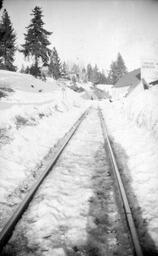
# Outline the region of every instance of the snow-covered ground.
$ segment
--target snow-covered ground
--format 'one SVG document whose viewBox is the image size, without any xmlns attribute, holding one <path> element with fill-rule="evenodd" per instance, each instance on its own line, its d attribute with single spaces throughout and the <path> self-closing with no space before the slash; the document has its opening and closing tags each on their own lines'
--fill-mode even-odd
<svg viewBox="0 0 158 256">
<path fill-rule="evenodd" d="M 1 168 L 0 173 L 0 191 L 1 215 L 7 205 L 8 197 L 14 194 L 15 198 L 19 188 L 20 189 L 24 186 L 25 180 L 32 179 L 35 174 L 38 170 L 44 159 L 49 152 L 71 127 L 72 125 L 86 108 L 89 105 L 83 101 L 75 92 L 67 88 L 63 91 L 60 87 L 54 80 L 46 82 L 46 83 L 27 75 L 4 71 L 0 71 L 0 87 L 2 90 L 7 92 L 8 96 L 0 98 L 0 164 Z M 6 87 L 11 89 L 14 91 L 6 91 Z M 1 225 L 4 224 L 2 220 Z"/>
<path fill-rule="evenodd" d="M 118 206 L 116 202 L 112 176 L 110 174 L 110 165 L 108 161 L 108 157 L 105 151 L 99 117 L 97 113 L 97 109 L 92 109 L 87 117 L 81 124 L 78 130 L 70 141 L 53 169 L 40 187 L 35 196 L 28 209 L 18 224 L 6 250 L 2 255 L 11 254 L 19 256 L 21 255 L 26 256 L 75 256 L 110 255 L 133 256 L 131 250 L 127 231 L 123 224 L 123 218 L 121 218 Z"/>
<path fill-rule="evenodd" d="M 69 129 L 75 121 L 90 103 L 82 98 L 83 93 L 76 93 L 68 88 L 66 82 L 63 91 L 63 81 L 55 81 L 50 78 L 47 82 L 43 82 L 28 75 L 5 71 L 0 71 L 0 96 L 6 95 L 0 98 L 0 190 L 1 217 L 7 211 L 9 204 L 13 205 L 17 203 L 19 199 L 15 200 L 20 190 L 27 190 L 28 182 L 33 180 L 50 151 Z M 156 86 L 144 91 L 141 84 L 133 90 L 127 98 L 111 103 L 105 100 L 99 103 L 102 109 L 105 117 L 117 159 L 121 168 L 120 170 L 123 176 L 124 182 L 128 190 L 128 194 L 134 213 L 141 237 L 142 244 L 148 255 L 152 255 L 158 248 L 158 201 L 157 197 L 158 191 L 158 106 L 158 89 Z M 89 85 L 83 85 L 88 95 L 87 99 L 90 98 L 91 90 Z M 4 225 L 4 220 L 11 213 L 7 213 L 5 217 L 0 219 L 0 226 Z M 98 101 L 92 101 L 94 105 L 98 105 Z"/>
<path fill-rule="evenodd" d="M 158 92 L 158 88 L 154 87 L 149 90 L 142 90 L 138 87 L 127 99 L 112 103 L 101 103 L 101 105 L 111 138 L 117 159 L 120 166 L 120 170 L 123 176 L 125 186 L 127 189 L 133 211 L 135 216 L 141 239 L 141 242 L 148 255 L 153 255 L 152 253 L 158 252 L 158 195 L 158 140 L 157 136 L 158 116 L 158 102 L 157 98 Z"/>
<path fill-rule="evenodd" d="M 152 133 L 153 133 L 154 136 L 158 138 L 158 86 L 151 87 L 149 90 L 143 90 L 141 82 L 131 93 L 127 99 L 125 103 L 123 108 L 125 113 L 128 118 L 129 119 L 136 123 L 139 127 L 145 128 Z"/>
<path fill-rule="evenodd" d="M 114 100 L 119 100 L 126 95 L 129 88 L 129 86 L 119 87 L 114 87 L 113 85 L 109 84 L 97 84 L 96 87 L 102 91 L 106 93 L 106 95 L 108 95 Z"/>
</svg>

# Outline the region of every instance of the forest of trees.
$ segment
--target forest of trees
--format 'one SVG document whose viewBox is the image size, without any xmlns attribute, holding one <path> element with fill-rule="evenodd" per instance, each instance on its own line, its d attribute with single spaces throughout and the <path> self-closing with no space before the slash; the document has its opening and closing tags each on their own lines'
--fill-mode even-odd
<svg viewBox="0 0 158 256">
<path fill-rule="evenodd" d="M 15 58 L 15 52 L 18 51 L 22 53 L 26 59 L 30 61 L 30 65 L 28 66 L 22 65 L 20 72 L 27 73 L 40 78 L 45 79 L 45 76 L 49 76 L 55 78 L 53 79 L 58 79 L 62 77 L 68 79 L 72 78 L 74 82 L 80 81 L 85 83 L 86 82 L 90 82 L 95 85 L 96 84 L 115 84 L 127 71 L 124 60 L 119 52 L 117 58 L 117 59 L 111 63 L 109 71 L 105 74 L 104 70 L 100 71 L 96 63 L 93 67 L 90 63 L 85 67 L 79 65 L 75 63 L 70 66 L 66 62 L 62 62 L 57 51 L 55 47 L 51 50 L 51 44 L 49 40 L 49 36 L 53 33 L 44 29 L 43 14 L 41 8 L 37 6 L 32 10 L 30 24 L 26 28 L 26 33 L 24 33 L 24 44 L 22 44 L 19 51 L 16 42 L 17 38 L 16 33 L 11 22 L 10 17 L 6 9 L 3 9 L 3 0 L 0 0 L 0 10 L 2 17 L 0 23 L 0 69 L 15 71 L 18 69 L 14 64 Z M 43 69 L 47 70 L 47 72 L 43 73 Z"/>
</svg>

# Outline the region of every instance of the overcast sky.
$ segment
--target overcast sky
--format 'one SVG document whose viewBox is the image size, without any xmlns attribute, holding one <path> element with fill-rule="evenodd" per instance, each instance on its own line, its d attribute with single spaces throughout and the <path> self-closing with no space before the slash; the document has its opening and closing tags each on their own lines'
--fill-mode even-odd
<svg viewBox="0 0 158 256">
<path fill-rule="evenodd" d="M 4 0 L 4 7 L 7 9 L 17 35 L 17 44 L 19 45 L 24 42 L 25 27 L 29 25 L 31 17 L 30 14 L 33 8 L 36 6 L 42 7 L 44 16 L 45 28 L 54 34 L 49 38 L 53 46 L 55 46 L 62 60 L 68 61 L 72 61 L 85 64 L 89 63 L 96 64 L 101 68 L 108 69 L 111 61 L 116 59 L 117 53 L 121 53 L 129 70 L 131 70 L 140 66 L 140 59 L 148 57 L 153 58 L 151 57 L 158 55 L 158 2 L 154 0 L 70 0 Z M 16 61 L 16 64 L 21 65 L 23 61 L 22 54 L 18 54 Z"/>
</svg>

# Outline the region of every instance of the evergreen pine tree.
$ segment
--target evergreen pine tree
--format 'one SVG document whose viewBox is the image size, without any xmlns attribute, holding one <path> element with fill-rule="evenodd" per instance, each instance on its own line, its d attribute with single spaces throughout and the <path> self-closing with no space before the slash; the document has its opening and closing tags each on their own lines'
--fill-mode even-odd
<svg viewBox="0 0 158 256">
<path fill-rule="evenodd" d="M 66 63 L 67 62 L 63 62 L 62 64 L 61 71 L 61 76 L 66 78 L 68 74 L 68 67 Z"/>
<path fill-rule="evenodd" d="M 125 65 L 124 61 L 120 53 L 118 53 L 117 60 L 112 62 L 111 64 L 109 73 L 108 78 L 108 82 L 112 84 L 116 84 L 119 79 L 124 75 L 127 73 L 127 69 Z"/>
<path fill-rule="evenodd" d="M 108 83 L 111 84 L 115 84 L 117 81 L 117 69 L 116 62 L 113 61 L 110 66 L 110 70 L 108 76 Z"/>
<path fill-rule="evenodd" d="M 3 0 L 0 0 L 0 11 L 2 9 L 3 5 Z"/>
<path fill-rule="evenodd" d="M 48 72 L 51 77 L 52 75 L 54 79 L 58 79 L 60 78 L 62 73 L 61 70 L 61 64 L 60 59 L 58 55 L 57 51 L 55 47 L 53 47 L 52 53 L 50 59 L 49 70 Z"/>
<path fill-rule="evenodd" d="M 28 74 L 30 74 L 30 67 L 28 65 L 25 69 L 25 73 Z"/>
<path fill-rule="evenodd" d="M 98 75 L 99 77 L 99 84 L 107 84 L 107 79 L 105 75 L 103 69 L 101 73 L 100 71 Z"/>
<path fill-rule="evenodd" d="M 0 44 L 2 40 L 5 32 L 4 29 L 4 25 L 3 27 L 2 22 L 0 22 Z M 2 9 L 3 5 L 3 0 L 0 0 L 0 11 Z M 2 58 L 1 60 L 2 57 L 2 52 L 0 48 L 0 65 L 2 61 Z"/>
<path fill-rule="evenodd" d="M 40 61 L 44 64 L 48 64 L 49 59 L 51 52 L 51 50 L 47 47 L 51 44 L 50 43 L 47 38 L 49 38 L 47 37 L 53 33 L 49 32 L 43 28 L 44 24 L 42 17 L 43 17 L 41 8 L 37 6 L 33 9 L 31 16 L 32 14 L 33 18 L 31 19 L 31 23 L 27 28 L 27 33 L 23 35 L 25 35 L 25 43 L 21 45 L 23 49 L 19 51 L 23 52 L 24 56 L 28 58 L 28 59 L 33 58 L 33 64 L 30 69 L 30 73 L 36 77 L 41 75 L 39 64 Z"/>
<path fill-rule="evenodd" d="M 86 70 L 83 66 L 81 75 L 82 81 L 83 83 L 87 83 L 88 79 Z"/>
<path fill-rule="evenodd" d="M 22 65 L 20 71 L 20 73 L 25 73 L 25 68 L 23 64 Z"/>
<path fill-rule="evenodd" d="M 77 75 L 75 76 L 79 76 L 80 74 L 80 69 L 79 65 L 74 63 L 71 69 L 71 72 L 75 74 Z"/>
<path fill-rule="evenodd" d="M 92 82 L 93 76 L 92 78 L 93 74 L 93 70 L 91 64 L 88 64 L 87 67 L 87 75 L 88 81 Z"/>
<path fill-rule="evenodd" d="M 124 75 L 127 73 L 127 69 L 125 65 L 124 61 L 120 53 L 118 53 L 117 60 L 117 78 L 118 80 Z"/>
<path fill-rule="evenodd" d="M 93 69 L 92 77 L 92 81 L 94 85 L 99 83 L 99 73 L 97 65 L 95 63 L 95 67 Z"/>
<path fill-rule="evenodd" d="M 16 48 L 15 44 L 16 42 L 16 36 L 10 20 L 10 18 L 6 10 L 7 9 L 4 9 L 2 17 L 2 20 L 1 25 L 3 29 L 2 30 L 2 36 L 0 40 L 0 68 L 12 71 L 16 71 L 16 67 L 13 65 Z"/>
</svg>

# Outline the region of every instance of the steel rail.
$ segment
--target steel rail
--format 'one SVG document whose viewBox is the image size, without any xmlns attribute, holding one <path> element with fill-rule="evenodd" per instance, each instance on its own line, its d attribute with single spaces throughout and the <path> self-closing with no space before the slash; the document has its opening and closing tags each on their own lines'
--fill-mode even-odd
<svg viewBox="0 0 158 256">
<path fill-rule="evenodd" d="M 113 173 L 118 185 L 119 190 L 122 200 L 123 206 L 129 229 L 131 236 L 132 241 L 134 249 L 134 252 L 136 256 L 143 256 L 142 248 L 141 247 L 138 236 L 137 232 L 133 218 L 132 214 L 127 197 L 123 183 L 117 165 L 113 151 L 111 146 L 110 141 L 108 137 L 108 133 L 104 117 L 100 108 L 98 108 L 101 125 L 104 139 L 105 143 L 108 145 L 108 150 L 110 154 L 110 158 L 112 165 L 113 169 Z"/>
<path fill-rule="evenodd" d="M 79 118 L 65 136 L 62 141 L 61 145 L 57 149 L 51 160 L 46 168 L 35 183 L 31 188 L 27 194 L 17 208 L 13 214 L 3 228 L 0 233 L 0 253 L 9 240 L 12 234 L 17 223 L 21 217 L 24 212 L 27 208 L 33 197 L 35 193 L 45 178 L 51 170 L 55 164 L 57 160 L 68 143 L 78 128 L 81 123 L 89 112 L 90 108 L 88 108 Z"/>
</svg>

